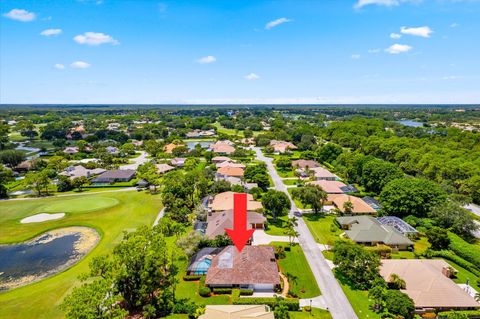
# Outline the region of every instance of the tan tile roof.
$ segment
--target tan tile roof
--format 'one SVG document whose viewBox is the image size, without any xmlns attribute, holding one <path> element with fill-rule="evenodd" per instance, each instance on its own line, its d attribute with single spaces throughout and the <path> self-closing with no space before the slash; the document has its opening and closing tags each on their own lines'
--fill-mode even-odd
<svg viewBox="0 0 480 319">
<path fill-rule="evenodd" d="M 317 167 L 310 169 L 314 172 L 314 176 L 317 178 L 339 178 L 334 174 L 332 173 L 328 170 L 322 167 Z"/>
<path fill-rule="evenodd" d="M 169 165 L 164 163 L 161 164 L 156 164 L 157 172 L 161 174 L 165 173 L 174 169 L 176 168 Z"/>
<path fill-rule="evenodd" d="M 268 306 L 264 305 L 207 305 L 205 309 L 205 313 L 198 318 L 201 319 L 242 319 L 253 318 L 270 319 L 274 319 L 274 313 L 270 310 Z"/>
<path fill-rule="evenodd" d="M 284 153 L 285 152 L 290 149 L 292 150 L 297 148 L 294 144 L 290 142 L 284 141 L 271 140 L 270 142 L 270 146 L 272 146 L 276 152 Z"/>
<path fill-rule="evenodd" d="M 212 158 L 212 162 L 215 163 L 219 163 L 227 161 L 235 162 L 233 160 L 228 157 L 224 156 L 216 156 Z"/>
<path fill-rule="evenodd" d="M 214 197 L 212 202 L 208 206 L 214 211 L 224 211 L 233 209 L 234 197 L 234 192 L 229 191 L 227 192 L 219 193 Z M 247 194 L 247 211 L 255 211 L 258 209 L 263 208 L 262 203 L 253 200 L 253 196 L 251 194 Z"/>
<path fill-rule="evenodd" d="M 480 303 L 476 302 L 473 298 L 450 279 L 442 273 L 442 269 L 450 265 L 442 260 L 418 259 L 393 259 L 389 260 L 382 260 L 382 265 L 380 269 L 380 273 L 387 282 L 392 274 L 396 274 L 406 282 L 406 290 L 401 290 L 412 298 L 417 308 L 480 308 Z"/>
<path fill-rule="evenodd" d="M 221 153 L 230 154 L 234 152 L 235 150 L 236 149 L 232 146 L 226 143 L 222 142 L 216 142 L 215 144 L 211 144 L 210 147 L 211 150 L 216 153 Z"/>
<path fill-rule="evenodd" d="M 340 211 L 344 212 L 343 204 L 348 201 L 352 202 L 353 206 L 352 213 L 357 214 L 364 214 L 362 213 L 370 214 L 376 214 L 376 211 L 364 201 L 360 198 L 354 196 L 343 194 L 329 194 L 327 200 L 328 201 L 333 203 Z"/>
<path fill-rule="evenodd" d="M 224 167 L 239 167 L 245 169 L 246 167 L 246 165 L 240 163 L 236 163 L 232 161 L 225 161 L 217 164 L 216 165 L 217 168 Z"/>
<path fill-rule="evenodd" d="M 234 216 L 233 215 L 233 210 L 228 210 L 226 211 L 213 213 L 212 215 L 207 216 L 207 222 L 208 224 L 205 233 L 206 236 L 210 238 L 214 238 L 218 235 L 222 235 L 225 234 L 225 228 L 232 229 L 233 227 Z M 247 229 L 252 229 L 251 224 L 264 224 L 266 220 L 264 216 L 258 213 L 254 212 L 247 212 Z"/>
<path fill-rule="evenodd" d="M 292 165 L 293 167 L 297 167 L 303 169 L 304 169 L 307 167 L 311 169 L 320 166 L 316 161 L 312 160 L 308 160 L 300 159 L 301 160 L 296 160 L 292 161 Z"/>
<path fill-rule="evenodd" d="M 217 171 L 217 173 L 222 175 L 227 176 L 242 177 L 244 174 L 244 169 L 241 167 L 223 166 L 225 167 L 220 167 Z"/>
<path fill-rule="evenodd" d="M 339 181 L 335 181 L 319 180 L 320 181 L 315 181 L 309 182 L 306 184 L 316 185 L 320 186 L 327 194 L 341 194 L 345 193 L 339 188 L 347 186 L 343 183 Z"/>
<path fill-rule="evenodd" d="M 227 246 L 224 250 L 213 258 L 212 262 L 207 274 L 205 283 L 208 285 L 237 285 L 260 284 L 271 284 L 276 285 L 280 283 L 278 269 L 275 259 L 273 246 L 245 246 L 241 253 L 233 246 Z"/>
</svg>

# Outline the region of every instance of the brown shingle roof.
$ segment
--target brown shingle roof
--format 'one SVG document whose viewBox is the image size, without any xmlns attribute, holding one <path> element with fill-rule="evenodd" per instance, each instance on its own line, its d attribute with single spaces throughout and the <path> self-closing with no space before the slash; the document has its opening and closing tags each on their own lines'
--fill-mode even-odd
<svg viewBox="0 0 480 319">
<path fill-rule="evenodd" d="M 208 270 L 205 283 L 208 285 L 238 285 L 261 284 L 271 284 L 276 285 L 280 284 L 278 268 L 275 259 L 273 246 L 245 246 L 241 253 L 233 246 L 227 246 L 224 250 L 213 258 L 211 266 Z"/>
</svg>

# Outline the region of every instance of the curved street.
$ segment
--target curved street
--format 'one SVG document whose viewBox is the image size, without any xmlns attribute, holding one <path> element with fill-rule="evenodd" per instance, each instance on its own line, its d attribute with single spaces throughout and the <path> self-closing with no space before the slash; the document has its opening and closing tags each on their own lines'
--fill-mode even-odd
<svg viewBox="0 0 480 319">
<path fill-rule="evenodd" d="M 311 302 L 312 306 L 328 309 L 334 319 L 356 319 L 358 318 L 343 291 L 329 267 L 325 258 L 303 219 L 299 217 L 297 229 L 299 236 L 298 240 L 321 291 L 322 295 L 318 297 L 312 298 Z M 266 163 L 268 171 L 274 183 L 276 190 L 286 193 L 291 202 L 291 210 L 288 216 L 293 217 L 293 213 L 298 210 L 295 204 L 272 163 L 273 159 L 265 156 L 259 147 L 251 147 L 256 153 L 256 159 Z M 301 300 L 302 306 L 310 305 L 310 299 L 305 300 Z"/>
</svg>

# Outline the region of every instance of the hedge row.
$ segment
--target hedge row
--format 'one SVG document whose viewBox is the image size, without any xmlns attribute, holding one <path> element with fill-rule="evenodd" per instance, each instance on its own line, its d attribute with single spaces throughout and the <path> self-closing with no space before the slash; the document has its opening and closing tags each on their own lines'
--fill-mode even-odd
<svg viewBox="0 0 480 319">
<path fill-rule="evenodd" d="M 232 289 L 230 288 L 213 288 L 213 293 L 216 294 L 230 294 L 232 293 Z"/>
<path fill-rule="evenodd" d="M 476 266 L 477 269 L 480 270 L 480 249 L 478 249 L 478 246 L 470 244 L 457 235 L 449 232 L 449 237 L 451 241 L 450 245 L 450 249 L 458 255 L 471 263 Z"/>
<path fill-rule="evenodd" d="M 441 319 L 447 319 L 451 317 L 448 317 L 454 313 L 463 314 L 464 314 L 468 316 L 468 318 L 473 319 L 480 319 L 480 310 L 472 310 L 470 311 L 450 311 L 442 312 L 438 313 L 438 318 Z"/>
<path fill-rule="evenodd" d="M 240 291 L 240 295 L 243 296 L 249 296 L 253 295 L 253 293 L 254 291 L 250 289 L 241 289 Z"/>
<path fill-rule="evenodd" d="M 262 304 L 268 305 L 273 310 L 280 300 L 286 305 L 289 311 L 298 311 L 300 308 L 299 303 L 299 299 L 287 299 L 265 298 L 241 298 L 233 299 L 232 297 L 232 302 L 233 304 L 242 305 L 264 305 Z"/>
<path fill-rule="evenodd" d="M 431 251 L 431 257 L 440 257 L 451 261 L 455 263 L 465 269 L 469 271 L 478 276 L 480 276 L 480 271 L 471 263 L 453 253 L 453 252 L 445 250 L 441 250 L 443 251 Z"/>
<path fill-rule="evenodd" d="M 184 281 L 196 281 L 201 279 L 201 275 L 184 275 L 183 278 Z"/>
</svg>

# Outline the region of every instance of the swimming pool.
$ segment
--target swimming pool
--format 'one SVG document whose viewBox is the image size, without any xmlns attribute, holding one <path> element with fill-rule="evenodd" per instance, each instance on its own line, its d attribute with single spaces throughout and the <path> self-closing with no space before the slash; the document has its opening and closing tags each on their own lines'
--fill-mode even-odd
<svg viewBox="0 0 480 319">
<path fill-rule="evenodd" d="M 210 268 L 212 262 L 210 258 L 205 258 L 201 260 L 196 262 L 193 266 L 193 274 L 198 275 L 203 275 L 207 273 L 209 268 Z"/>
</svg>

